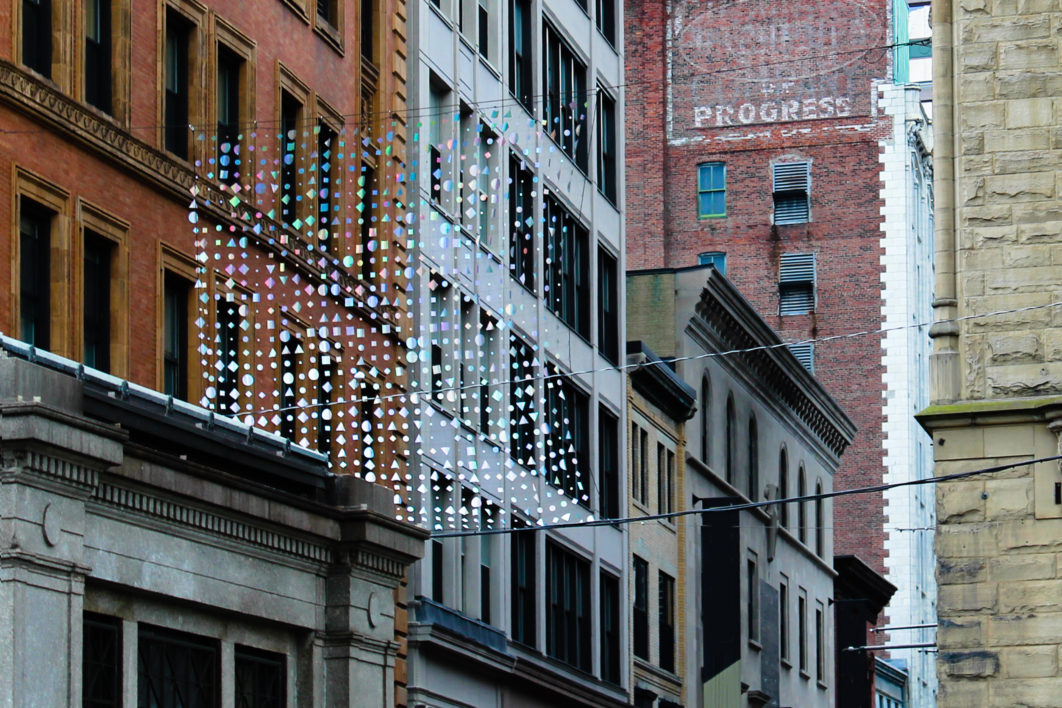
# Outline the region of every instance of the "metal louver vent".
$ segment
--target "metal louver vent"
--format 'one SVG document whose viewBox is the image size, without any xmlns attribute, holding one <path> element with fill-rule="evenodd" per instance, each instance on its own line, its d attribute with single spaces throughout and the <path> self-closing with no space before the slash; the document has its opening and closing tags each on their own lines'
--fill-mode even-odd
<svg viewBox="0 0 1062 708">
<path fill-rule="evenodd" d="M 779 283 L 809 282 L 813 284 L 815 280 L 815 253 L 792 253 L 781 255 Z"/>
<path fill-rule="evenodd" d="M 778 225 L 805 223 L 810 220 L 810 163 L 806 162 L 778 164 L 773 166 L 774 223 Z"/>
<path fill-rule="evenodd" d="M 811 343 L 801 343 L 799 344 L 791 344 L 787 347 L 800 364 L 804 366 L 809 372 L 814 373 L 814 345 Z"/>
<path fill-rule="evenodd" d="M 795 254 L 782 254 L 779 272 L 779 315 L 796 315 L 811 312 L 815 307 L 815 294 L 816 274 L 814 253 L 799 253 Z"/>
</svg>

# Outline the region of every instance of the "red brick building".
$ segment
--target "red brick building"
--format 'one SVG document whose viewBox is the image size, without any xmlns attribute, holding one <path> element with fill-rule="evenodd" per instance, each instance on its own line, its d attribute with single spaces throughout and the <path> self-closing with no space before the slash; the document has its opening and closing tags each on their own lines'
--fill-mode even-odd
<svg viewBox="0 0 1062 708">
<path fill-rule="evenodd" d="M 876 81 L 888 77 L 890 30 L 886 0 L 832 0 L 807 5 L 758 0 L 735 2 L 678 2 L 671 5 L 633 0 L 627 2 L 627 246 L 628 268 L 682 267 L 716 259 L 731 280 L 786 341 L 822 338 L 881 327 L 879 140 L 888 136 L 890 123 L 875 107 Z M 882 482 L 881 340 L 871 336 L 816 343 L 810 353 L 814 372 L 859 427 L 856 439 L 844 456 L 835 486 L 840 489 Z M 834 531 L 837 554 L 856 554 L 883 573 L 883 514 L 881 497 L 861 496 L 836 499 Z"/>
</svg>

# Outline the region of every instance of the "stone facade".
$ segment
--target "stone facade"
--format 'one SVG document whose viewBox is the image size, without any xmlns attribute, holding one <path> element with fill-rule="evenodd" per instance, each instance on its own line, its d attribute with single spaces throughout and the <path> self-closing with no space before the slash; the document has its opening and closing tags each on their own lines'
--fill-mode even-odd
<svg viewBox="0 0 1062 708">
<path fill-rule="evenodd" d="M 252 428 L 215 424 L 208 410 L 167 406 L 167 398 L 92 375 L 78 379 L 72 362 L 51 358 L 37 365 L 4 353 L 0 358 L 0 539 L 0 687 L 0 706 L 129 705 L 153 688 L 159 701 L 172 701 L 174 691 L 202 691 L 210 705 L 350 705 L 391 708 L 397 656 L 395 592 L 409 564 L 421 555 L 426 532 L 394 519 L 391 493 L 366 481 L 329 475 L 323 460 Z M 160 673 L 144 657 L 171 652 L 173 674 Z M 209 657 L 191 669 L 185 663 L 194 652 Z M 248 665 L 256 665 L 259 679 L 248 683 Z M 4 337 L 6 352 L 26 350 Z"/>
<path fill-rule="evenodd" d="M 937 484 L 940 706 L 977 705 L 1056 706 L 1062 685 L 1058 670 L 1057 541 L 1062 530 L 1062 511 L 1057 490 L 1062 479 L 1058 462 L 1023 465 L 1025 461 L 1057 454 L 1062 381 L 1061 322 L 1059 318 L 1062 197 L 1059 181 L 1059 108 L 1062 92 L 1058 31 L 1062 15 L 1056 3 L 942 0 L 933 3 L 937 270 L 931 403 L 920 419 L 933 436 L 937 477 L 1014 463 L 1021 466 Z"/>
</svg>

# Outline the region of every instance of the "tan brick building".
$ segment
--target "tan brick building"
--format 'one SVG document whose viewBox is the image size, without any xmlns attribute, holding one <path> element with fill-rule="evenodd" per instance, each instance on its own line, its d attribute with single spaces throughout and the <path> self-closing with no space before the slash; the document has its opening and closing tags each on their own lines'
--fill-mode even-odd
<svg viewBox="0 0 1062 708">
<path fill-rule="evenodd" d="M 1059 60 L 1062 7 L 1056 2 L 997 0 L 937 0 L 933 1 L 936 213 L 936 291 L 931 406 L 919 417 L 934 439 L 937 476 L 1056 455 L 1062 425 L 1062 313 L 1056 305 L 1062 294 L 1062 185 L 1060 181 L 1062 73 Z M 1058 705 L 1062 684 L 1058 671 L 1062 617 L 1057 555 L 1062 537 L 1059 463 L 1049 462 L 937 484 L 940 706 Z"/>
</svg>

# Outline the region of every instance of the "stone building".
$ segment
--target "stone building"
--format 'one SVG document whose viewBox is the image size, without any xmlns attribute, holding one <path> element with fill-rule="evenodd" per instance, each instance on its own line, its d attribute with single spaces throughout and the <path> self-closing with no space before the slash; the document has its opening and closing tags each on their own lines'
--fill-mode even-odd
<svg viewBox="0 0 1062 708">
<path fill-rule="evenodd" d="M 1056 3 L 956 2 L 933 2 L 936 217 L 936 288 L 931 404 L 919 418 L 933 438 L 937 477 L 1057 455 L 1062 374 L 1062 330 L 1059 325 L 1062 273 L 1057 264 L 1062 216 L 1058 166 L 1062 68 L 1058 62 L 1060 10 Z M 1062 536 L 1061 473 L 1057 460 L 937 484 L 939 611 L 939 706 L 1056 704 L 1062 687 L 1059 671 L 1058 539 Z"/>
<path fill-rule="evenodd" d="M 629 699 L 626 525 L 549 529 L 550 524 L 621 516 L 626 493 L 621 440 L 626 421 L 621 275 L 624 271 L 622 7 L 616 0 L 465 0 L 419 0 L 410 4 L 409 60 L 411 161 L 409 228 L 413 276 L 409 292 L 419 356 L 410 367 L 411 388 L 421 393 L 411 413 L 413 467 L 421 523 L 438 533 L 546 526 L 540 530 L 458 537 L 436 535 L 411 577 L 409 700 L 414 705 L 447 707 L 473 705 L 623 705 Z"/>
<path fill-rule="evenodd" d="M 713 265 L 628 272 L 627 281 L 627 330 L 673 367 L 678 377 L 697 392 L 697 413 L 686 425 L 683 495 L 673 501 L 679 511 L 828 493 L 834 489 L 834 473 L 855 432 L 851 420 L 735 288 Z M 684 581 L 678 590 L 685 625 L 677 646 L 681 662 L 671 672 L 660 666 L 658 649 L 642 662 L 635 651 L 635 669 L 653 670 L 660 683 L 684 681 L 680 705 L 731 708 L 771 706 L 832 707 L 838 699 L 835 668 L 835 580 L 831 499 L 823 499 L 743 510 L 709 512 L 658 523 L 675 534 Z M 633 491 L 648 486 L 650 502 L 669 486 L 666 440 L 663 461 L 643 467 L 643 438 L 632 413 L 630 447 Z M 667 572 L 667 553 L 644 558 L 652 550 L 644 533 L 637 545 L 632 535 L 632 581 L 637 584 L 639 562 L 657 566 L 661 580 Z M 666 603 L 649 601 L 649 623 L 667 620 Z M 757 351 L 732 355 L 724 352 L 763 347 Z M 638 617 L 632 617 L 634 637 L 638 635 Z M 637 588 L 631 606 L 638 608 Z"/>
<path fill-rule="evenodd" d="M 12 265 L 0 295 L 0 330 L 36 347 L 106 373 L 282 436 L 292 444 L 324 453 L 332 470 L 386 482 L 401 496 L 406 462 L 403 419 L 394 401 L 405 389 L 405 307 L 404 290 L 404 240 L 388 233 L 400 208 L 394 193 L 405 161 L 405 13 L 403 0 L 209 0 L 1 0 L 6 40 L 0 44 L 0 211 L 0 258 Z"/>
<path fill-rule="evenodd" d="M 626 4 L 626 66 L 628 103 L 640 107 L 628 119 L 627 259 L 629 268 L 683 267 L 715 262 L 784 340 L 806 342 L 799 354 L 859 429 L 838 473 L 838 487 L 860 487 L 928 475 L 931 454 L 925 434 L 910 421 L 923 385 L 911 385 L 928 346 L 927 330 L 829 340 L 832 336 L 928 321 L 932 275 L 924 255 L 932 252 L 931 221 L 914 218 L 932 207 L 929 174 L 927 119 L 920 105 L 919 85 L 904 83 L 922 69 L 907 42 L 907 3 L 903 0 L 825 0 L 809 4 L 754 0 L 727 2 L 629 0 Z M 857 555 L 897 585 L 896 606 L 884 610 L 888 624 L 918 625 L 935 611 L 931 532 L 907 530 L 932 527 L 929 494 L 917 487 L 900 494 L 836 500 L 836 552 Z M 931 660 L 923 653 L 901 652 L 914 674 L 909 684 L 923 706 L 931 706 L 934 689 Z M 912 199 L 911 182 L 922 177 L 920 196 Z M 910 632 L 895 637 L 905 644 Z"/>
<path fill-rule="evenodd" d="M 0 706 L 92 705 L 299 706 L 345 705 L 386 708 L 394 705 L 393 686 L 397 652 L 395 592 L 410 563 L 422 554 L 425 531 L 394 519 L 391 492 L 349 475 L 331 475 L 325 455 L 288 444 L 284 439 L 128 382 L 4 337 L 0 341 L 0 539 Z"/>
</svg>

